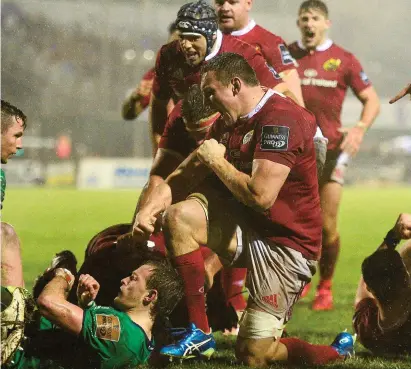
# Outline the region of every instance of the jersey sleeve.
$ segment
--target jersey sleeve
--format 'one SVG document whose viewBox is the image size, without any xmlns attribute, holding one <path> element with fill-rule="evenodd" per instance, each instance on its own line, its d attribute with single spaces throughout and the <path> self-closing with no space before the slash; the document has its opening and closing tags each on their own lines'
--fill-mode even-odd
<svg viewBox="0 0 411 369">
<path fill-rule="evenodd" d="M 262 50 L 264 56 L 270 66 L 272 66 L 277 73 L 281 73 L 288 70 L 295 69 L 297 64 L 295 60 L 292 56 L 285 42 L 282 38 L 273 38 Z"/>
<path fill-rule="evenodd" d="M 120 313 L 114 309 L 107 307 L 94 306 L 84 311 L 83 324 L 81 334 L 84 342 L 88 347 L 90 349 L 103 359 L 108 359 L 115 354 L 117 345 L 120 340 L 122 327 Z"/>
<path fill-rule="evenodd" d="M 172 90 L 169 84 L 168 75 L 166 67 L 167 62 L 167 58 L 166 54 L 167 50 L 167 45 L 164 45 L 158 53 L 154 72 L 154 77 L 153 82 L 152 91 L 155 97 L 161 100 L 169 100 L 172 95 Z"/>
<path fill-rule="evenodd" d="M 371 83 L 368 77 L 365 73 L 359 61 L 351 53 L 351 56 L 346 76 L 346 82 L 349 87 L 354 91 L 354 93 L 358 95 L 359 93 L 371 85 Z"/>
<path fill-rule="evenodd" d="M 272 88 L 279 84 L 283 82 L 280 76 L 276 70 L 266 61 L 261 53 L 256 51 L 251 57 L 248 61 L 251 66 L 254 70 L 261 85 L 265 86 L 269 88 Z"/>
<path fill-rule="evenodd" d="M 280 110 L 267 114 L 263 117 L 264 121 L 260 121 L 256 126 L 256 146 L 254 154 L 254 159 L 266 159 L 286 166 L 292 168 L 295 163 L 297 157 L 304 149 L 304 134 L 300 126 L 305 123 L 298 121 L 304 119 L 298 110 L 294 111 L 289 110 Z"/>
<path fill-rule="evenodd" d="M 187 134 L 183 128 L 185 127 L 181 112 L 182 101 L 180 101 L 174 108 L 168 117 L 159 145 L 159 148 L 176 152 L 184 157 L 188 156 L 187 150 L 185 150 L 186 145 L 185 145 Z"/>
<path fill-rule="evenodd" d="M 138 92 L 141 97 L 140 102 L 142 109 L 146 109 L 150 102 L 150 98 L 152 90 L 154 79 L 155 74 L 155 70 L 156 69 L 152 68 L 144 74 L 144 75 L 137 88 Z"/>
</svg>

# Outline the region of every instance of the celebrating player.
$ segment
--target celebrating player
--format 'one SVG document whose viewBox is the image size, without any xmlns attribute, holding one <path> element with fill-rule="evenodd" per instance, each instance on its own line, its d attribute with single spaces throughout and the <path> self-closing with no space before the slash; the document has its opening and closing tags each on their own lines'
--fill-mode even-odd
<svg viewBox="0 0 411 369">
<path fill-rule="evenodd" d="M 362 276 L 357 291 L 355 303 L 355 312 L 353 320 L 353 325 L 359 340 L 366 348 L 377 354 L 389 354 L 394 355 L 411 353 L 411 241 L 402 246 L 398 253 L 395 249 L 401 239 L 411 239 L 411 214 L 401 214 L 393 228 L 387 234 L 381 246 L 370 256 L 365 259 L 362 265 Z"/>
<path fill-rule="evenodd" d="M 99 284 L 91 275 L 81 275 L 77 289 L 77 295 L 80 306 L 69 303 L 66 298 L 73 285 L 74 277 L 70 270 L 62 267 L 57 267 L 45 273 L 52 273 L 51 278 L 37 298 L 37 303 L 41 316 L 28 326 L 23 333 L 31 339 L 24 341 L 21 328 L 25 322 L 24 317 L 25 306 L 30 302 L 27 291 L 22 288 L 2 287 L 2 364 L 6 368 L 32 368 L 61 366 L 75 368 L 108 368 L 134 366 L 146 362 L 152 350 L 152 327 L 156 319 L 170 313 L 182 295 L 182 284 L 175 270 L 167 260 L 149 260 L 121 281 L 120 289 L 112 307 L 95 305 L 94 301 L 99 291 Z"/>
<path fill-rule="evenodd" d="M 132 120 L 138 117 L 149 105 L 154 76 L 155 72 L 153 67 L 143 75 L 142 79 L 139 84 L 125 100 L 122 105 L 122 115 L 123 119 L 128 120 Z M 168 31 L 169 35 L 168 42 L 172 42 L 178 38 L 178 32 L 176 28 L 176 24 L 174 22 L 169 25 Z M 168 107 L 169 113 L 172 109 L 174 104 L 170 100 Z"/>
<path fill-rule="evenodd" d="M 223 35 L 218 29 L 218 20 L 214 9 L 203 0 L 183 5 L 178 12 L 176 23 L 180 33 L 179 40 L 163 46 L 157 57 L 152 95 L 150 103 L 150 118 L 152 133 L 153 145 L 156 150 L 166 122 L 167 114 L 166 107 L 169 99 L 180 100 L 187 91 L 190 85 L 200 82 L 200 69 L 202 64 L 211 60 L 217 55 L 226 52 L 235 52 L 245 57 L 250 63 L 256 72 L 260 82 L 267 87 L 274 87 L 282 90 L 286 89 L 279 75 L 269 68 L 262 54 L 253 47 L 229 35 Z"/>
<path fill-rule="evenodd" d="M 284 40 L 280 37 L 257 25 L 255 21 L 249 17 L 249 13 L 252 7 L 253 0 L 215 0 L 215 6 L 218 17 L 220 30 L 225 34 L 231 34 L 239 39 L 252 45 L 261 52 L 268 63 L 281 77 L 285 83 L 288 89 L 296 98 L 299 103 L 304 106 L 299 76 L 296 68 L 296 64 L 289 51 Z M 287 91 L 280 91 L 287 95 Z"/>
<path fill-rule="evenodd" d="M 1 164 L 5 165 L 10 157 L 16 154 L 17 150 L 22 148 L 22 138 L 26 125 L 27 118 L 21 110 L 5 101 L 1 99 Z M 23 287 L 24 283 L 22 276 L 22 267 L 21 260 L 20 241 L 13 227 L 9 223 L 1 222 L 1 277 L 3 285 L 10 285 L 9 280 L 13 280 L 16 286 Z M 6 186 L 6 177 L 3 168 L 1 168 L 1 208 L 3 208 L 3 203 L 5 198 Z"/>
<path fill-rule="evenodd" d="M 340 247 L 340 238 L 337 228 L 337 218 L 344 180 L 344 171 L 350 159 L 358 152 L 365 133 L 371 125 L 378 114 L 380 105 L 378 97 L 368 78 L 357 59 L 350 53 L 334 43 L 327 36 L 327 31 L 331 25 L 326 4 L 319 0 L 307 0 L 300 5 L 297 24 L 301 32 L 301 40 L 290 45 L 289 50 L 298 63 L 298 69 L 301 79 L 303 96 L 306 107 L 315 114 L 318 124 L 324 135 L 329 141 L 326 161 L 320 181 L 320 193 L 323 218 L 323 244 L 319 268 L 320 272 L 320 280 L 312 307 L 316 310 L 328 310 L 333 308 L 332 281 Z M 363 105 L 360 119 L 354 127 L 350 129 L 346 135 L 342 134 L 340 117 L 343 101 L 349 86 Z M 307 286 L 303 296 L 309 291 Z"/>
<path fill-rule="evenodd" d="M 248 269 L 247 284 L 250 294 L 247 307 L 241 319 L 236 349 L 237 358 L 248 365 L 265 366 L 279 360 L 287 360 L 293 363 L 325 363 L 351 354 L 353 344 L 352 336 L 346 333 L 337 337 L 332 346 L 315 346 L 297 339 L 280 339 L 284 326 L 290 317 L 293 305 L 298 299 L 302 288 L 312 277 L 321 245 L 321 215 L 313 138 L 316 128 L 314 116 L 291 100 L 270 89 L 263 90 L 252 68 L 242 56 L 232 53 L 224 53 L 214 58 L 203 67 L 202 89 L 207 100 L 214 105 L 225 119 L 213 124 L 208 138 L 166 181 L 157 187 L 150 200 L 141 208 L 136 217 L 135 234 L 145 237 L 154 231 L 153 218 L 166 209 L 163 227 L 167 246 L 184 281 L 186 298 L 196 298 L 205 284 L 201 271 L 204 267 L 200 257 L 199 244 L 205 244 L 229 262 L 243 263 Z M 215 342 L 205 320 L 192 322 L 187 334 L 175 344 L 161 349 L 163 355 L 185 359 L 197 356 L 211 356 L 215 349 Z M 174 194 L 194 187 L 199 191 L 183 201 L 171 206 Z"/>
</svg>

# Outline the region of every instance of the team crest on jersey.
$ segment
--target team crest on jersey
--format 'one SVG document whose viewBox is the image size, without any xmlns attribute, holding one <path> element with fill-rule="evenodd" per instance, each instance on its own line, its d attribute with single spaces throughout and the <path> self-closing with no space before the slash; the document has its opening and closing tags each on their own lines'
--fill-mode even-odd
<svg viewBox="0 0 411 369">
<path fill-rule="evenodd" d="M 254 132 L 254 130 L 252 130 L 250 131 L 244 135 L 242 143 L 244 145 L 248 144 L 250 142 Z"/>
<path fill-rule="evenodd" d="M 341 60 L 340 59 L 336 59 L 332 58 L 328 60 L 323 64 L 324 71 L 335 71 L 339 68 L 341 64 Z"/>
<path fill-rule="evenodd" d="M 96 314 L 96 329 L 95 334 L 98 338 L 106 340 L 118 342 L 120 337 L 121 328 L 119 318 L 114 315 Z"/>
</svg>

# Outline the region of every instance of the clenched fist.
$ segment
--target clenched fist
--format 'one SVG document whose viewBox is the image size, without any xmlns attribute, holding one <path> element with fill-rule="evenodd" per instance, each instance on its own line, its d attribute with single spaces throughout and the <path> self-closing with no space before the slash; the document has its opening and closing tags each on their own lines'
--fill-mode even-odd
<svg viewBox="0 0 411 369">
<path fill-rule="evenodd" d="M 87 274 L 82 274 L 79 278 L 77 290 L 77 296 L 78 302 L 81 307 L 86 307 L 90 303 L 95 300 L 96 297 L 100 288 L 99 283 L 91 275 Z"/>
<path fill-rule="evenodd" d="M 398 218 L 396 223 L 393 229 L 396 235 L 399 239 L 411 239 L 411 214 L 403 213 L 402 212 Z"/>
<path fill-rule="evenodd" d="M 208 166 L 212 166 L 213 162 L 224 157 L 226 149 L 224 145 L 220 144 L 214 139 L 204 141 L 198 149 L 197 154 L 199 160 L 204 164 Z"/>
</svg>

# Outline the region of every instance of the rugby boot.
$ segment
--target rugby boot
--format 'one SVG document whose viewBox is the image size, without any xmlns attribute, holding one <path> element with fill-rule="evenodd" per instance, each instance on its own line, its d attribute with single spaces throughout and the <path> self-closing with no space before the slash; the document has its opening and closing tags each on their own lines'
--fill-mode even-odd
<svg viewBox="0 0 411 369">
<path fill-rule="evenodd" d="M 215 351 L 216 347 L 216 343 L 212 333 L 207 334 L 196 327 L 194 323 L 191 323 L 185 334 L 174 344 L 169 345 L 162 347 L 159 354 L 170 357 L 170 362 L 174 358 L 184 360 L 194 358 L 199 358 L 203 357 L 209 359 Z"/>
<path fill-rule="evenodd" d="M 356 339 L 357 335 L 356 334 L 352 335 L 345 330 L 345 331 L 338 334 L 330 346 L 334 348 L 338 353 L 341 356 L 345 359 L 353 357 L 355 355 L 354 346 Z"/>
<path fill-rule="evenodd" d="M 317 311 L 321 311 L 332 310 L 333 308 L 333 299 L 332 292 L 330 288 L 318 287 L 316 293 L 312 306 L 312 309 Z"/>
</svg>

